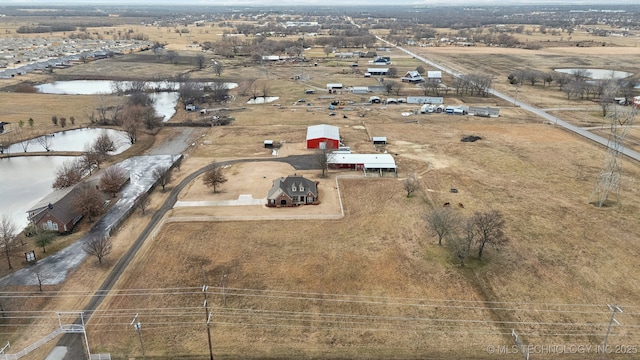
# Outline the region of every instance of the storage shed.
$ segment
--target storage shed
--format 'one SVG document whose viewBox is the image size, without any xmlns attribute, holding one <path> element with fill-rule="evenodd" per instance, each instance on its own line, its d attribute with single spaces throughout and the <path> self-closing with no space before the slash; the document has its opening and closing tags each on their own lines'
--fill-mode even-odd
<svg viewBox="0 0 640 360">
<path fill-rule="evenodd" d="M 387 143 L 387 138 L 385 137 L 374 137 L 376 136 L 372 137 L 372 141 L 374 145 L 386 145 Z"/>
<path fill-rule="evenodd" d="M 338 127 L 322 124 L 308 127 L 306 140 L 308 149 L 326 148 L 333 149 L 338 149 L 340 141 L 339 129 Z"/>
</svg>

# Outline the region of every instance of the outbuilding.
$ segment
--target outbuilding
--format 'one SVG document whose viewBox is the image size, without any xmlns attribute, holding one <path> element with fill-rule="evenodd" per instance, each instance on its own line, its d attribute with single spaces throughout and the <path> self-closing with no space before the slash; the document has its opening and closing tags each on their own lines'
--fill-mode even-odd
<svg viewBox="0 0 640 360">
<path fill-rule="evenodd" d="M 428 71 L 427 74 L 427 80 L 432 81 L 438 82 L 438 83 L 442 82 L 442 72 L 440 71 Z"/>
<path fill-rule="evenodd" d="M 308 127 L 306 141 L 308 149 L 326 149 L 324 148 L 333 149 L 338 149 L 340 141 L 339 128 L 331 125 L 322 124 Z"/>
<path fill-rule="evenodd" d="M 273 148 L 273 140 L 264 140 L 264 148 Z"/>
<path fill-rule="evenodd" d="M 377 173 L 381 175 L 386 172 L 393 172 L 397 175 L 397 168 L 394 158 L 389 154 L 353 154 L 355 153 L 345 154 L 340 153 L 338 154 L 333 154 L 328 160 L 328 166 L 333 169 L 350 169 L 358 171 L 363 171 L 365 175 Z"/>
<path fill-rule="evenodd" d="M 380 76 L 387 75 L 388 71 L 389 73 L 389 68 L 368 68 L 366 72 L 372 76 Z"/>
<path fill-rule="evenodd" d="M 372 137 L 372 141 L 374 145 L 386 145 L 387 143 L 387 138 L 385 137 L 374 137 L 376 136 Z"/>
</svg>

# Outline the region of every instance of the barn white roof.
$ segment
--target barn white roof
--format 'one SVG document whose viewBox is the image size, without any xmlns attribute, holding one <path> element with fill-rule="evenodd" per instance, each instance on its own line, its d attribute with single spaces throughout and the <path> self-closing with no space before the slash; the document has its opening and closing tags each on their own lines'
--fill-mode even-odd
<svg viewBox="0 0 640 360">
<path fill-rule="evenodd" d="M 339 128 L 331 125 L 321 124 L 322 125 L 309 126 L 307 130 L 307 135 L 306 139 L 308 140 L 312 139 L 325 138 L 331 139 L 340 140 Z"/>
<path fill-rule="evenodd" d="M 394 158 L 389 154 L 356 154 L 353 153 L 349 154 L 333 154 L 328 161 L 329 164 L 363 164 L 365 168 L 384 168 L 388 169 L 397 167 Z"/>
</svg>

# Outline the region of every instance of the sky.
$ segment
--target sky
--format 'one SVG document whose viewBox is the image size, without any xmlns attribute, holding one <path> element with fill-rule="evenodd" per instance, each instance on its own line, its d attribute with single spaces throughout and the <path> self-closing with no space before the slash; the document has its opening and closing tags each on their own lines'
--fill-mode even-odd
<svg viewBox="0 0 640 360">
<path fill-rule="evenodd" d="M 293 5 L 308 6 L 312 5 L 325 6 L 329 5 L 368 6 L 390 5 L 389 0 L 352 0 L 346 3 L 342 0 L 280 0 L 276 1 L 262 0 L 182 0 L 179 4 L 184 5 L 191 4 L 195 5 L 228 6 L 236 5 L 241 6 L 253 5 L 260 6 L 280 6 Z M 575 5 L 606 5 L 612 3 L 600 0 L 514 0 L 506 2 L 502 0 L 397 0 L 392 4 L 397 5 L 436 5 L 469 6 L 495 5 L 500 6 L 525 4 L 529 5 L 542 4 Z M 176 0 L 3 0 L 1 5 L 24 5 L 29 6 L 52 5 L 103 5 L 107 4 L 120 5 L 177 5 Z M 637 5 L 638 0 L 619 0 L 614 3 L 620 5 L 630 4 Z"/>
</svg>

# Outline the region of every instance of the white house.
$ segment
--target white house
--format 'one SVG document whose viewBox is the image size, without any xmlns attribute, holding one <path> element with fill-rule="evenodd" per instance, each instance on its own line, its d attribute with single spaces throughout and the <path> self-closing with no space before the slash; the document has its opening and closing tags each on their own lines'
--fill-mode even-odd
<svg viewBox="0 0 640 360">
<path fill-rule="evenodd" d="M 424 81 L 424 79 L 417 70 L 412 70 L 412 71 L 408 71 L 405 76 L 401 78 L 402 82 L 418 83 Z"/>
<path fill-rule="evenodd" d="M 442 72 L 440 71 L 428 71 L 427 74 L 427 79 L 431 81 L 441 82 L 442 80 Z"/>
</svg>

